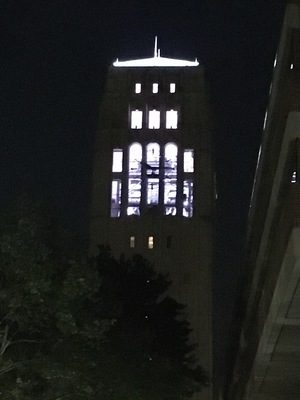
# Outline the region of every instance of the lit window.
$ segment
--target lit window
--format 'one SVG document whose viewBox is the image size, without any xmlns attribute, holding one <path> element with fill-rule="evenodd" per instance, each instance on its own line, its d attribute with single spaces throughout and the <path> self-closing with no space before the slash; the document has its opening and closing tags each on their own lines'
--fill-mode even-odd
<svg viewBox="0 0 300 400">
<path fill-rule="evenodd" d="M 178 112 L 172 109 L 166 112 L 166 129 L 177 129 L 178 117 Z"/>
<path fill-rule="evenodd" d="M 142 128 L 142 124 L 143 112 L 139 110 L 135 109 L 137 110 L 131 112 L 131 129 L 140 129 Z"/>
<path fill-rule="evenodd" d="M 176 204 L 177 190 L 177 154 L 178 150 L 176 145 L 172 143 L 168 143 L 165 147 L 165 153 L 164 176 L 164 197 L 165 215 L 174 216 L 177 212 Z"/>
<path fill-rule="evenodd" d="M 291 183 L 297 183 L 297 173 L 295 170 L 292 174 L 291 181 Z"/>
<path fill-rule="evenodd" d="M 158 83 L 153 83 L 152 88 L 152 93 L 158 93 Z"/>
<path fill-rule="evenodd" d="M 120 149 L 114 149 L 113 152 L 113 157 L 112 172 L 122 172 L 122 167 L 123 155 L 123 151 Z"/>
<path fill-rule="evenodd" d="M 191 149 L 186 149 L 188 150 L 184 150 L 184 172 L 190 173 L 194 172 L 194 151 Z"/>
<path fill-rule="evenodd" d="M 190 179 L 184 181 L 183 192 L 183 197 L 184 195 L 183 202 L 183 216 L 191 218 L 193 215 L 193 181 Z"/>
<path fill-rule="evenodd" d="M 127 215 L 139 215 L 139 206 L 141 198 L 141 170 L 142 152 L 142 148 L 141 144 L 137 143 L 133 143 L 129 149 L 129 160 L 128 183 L 128 204 Z"/>
<path fill-rule="evenodd" d="M 135 248 L 135 236 L 131 236 L 130 239 L 130 248 Z"/>
<path fill-rule="evenodd" d="M 112 181 L 111 194 L 111 217 L 116 218 L 116 217 L 120 217 L 121 201 L 121 180 L 117 179 Z"/>
<path fill-rule="evenodd" d="M 149 111 L 149 123 L 148 125 L 149 129 L 159 129 L 160 127 L 160 112 L 154 109 L 154 110 Z"/>
<path fill-rule="evenodd" d="M 136 83 L 135 86 L 135 93 L 139 94 L 140 92 L 141 94 L 141 83 Z"/>
<path fill-rule="evenodd" d="M 170 83 L 170 93 L 175 93 L 176 89 L 176 84 L 174 83 Z"/>
<path fill-rule="evenodd" d="M 148 239 L 148 249 L 153 249 L 154 247 L 154 238 L 153 236 L 149 236 Z"/>
<path fill-rule="evenodd" d="M 291 70 L 294 69 L 294 64 L 292 63 L 291 62 L 290 67 Z"/>
<path fill-rule="evenodd" d="M 159 200 L 159 179 L 157 178 L 149 178 L 147 181 L 147 204 L 150 205 L 157 205 Z"/>
</svg>

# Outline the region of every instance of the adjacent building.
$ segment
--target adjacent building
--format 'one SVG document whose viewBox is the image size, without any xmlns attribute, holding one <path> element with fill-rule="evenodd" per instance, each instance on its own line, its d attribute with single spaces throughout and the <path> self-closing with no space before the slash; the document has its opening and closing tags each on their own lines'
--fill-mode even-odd
<svg viewBox="0 0 300 400">
<path fill-rule="evenodd" d="M 223 400 L 298 400 L 300 396 L 300 180 L 300 1 L 289 1 L 284 21 L 277 55 L 274 64 L 274 74 L 270 92 L 269 105 L 266 115 L 262 142 L 258 162 L 249 216 L 246 258 L 240 281 L 239 293 L 233 322 L 227 370 L 227 375 L 222 396 Z"/>
<path fill-rule="evenodd" d="M 172 281 L 170 292 L 179 302 L 187 305 L 187 317 L 193 328 L 192 341 L 197 343 L 197 353 L 201 364 L 211 377 L 212 365 L 212 251 L 214 202 L 215 198 L 211 125 L 203 67 L 196 61 L 188 61 L 161 57 L 155 45 L 154 57 L 128 61 L 117 61 L 110 67 L 105 92 L 101 103 L 99 129 L 96 139 L 93 184 L 91 227 L 91 244 L 94 249 L 100 244 L 109 244 L 114 255 L 118 257 L 122 254 L 128 257 L 135 253 L 140 253 L 153 264 L 158 271 L 168 274 Z M 212 387 L 200 394 L 201 399 L 211 399 Z"/>
</svg>

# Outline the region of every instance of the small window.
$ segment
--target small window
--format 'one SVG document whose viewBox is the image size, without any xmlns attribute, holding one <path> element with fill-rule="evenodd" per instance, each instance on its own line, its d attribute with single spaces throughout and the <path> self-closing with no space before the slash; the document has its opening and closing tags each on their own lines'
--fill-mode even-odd
<svg viewBox="0 0 300 400">
<path fill-rule="evenodd" d="M 158 83 L 153 83 L 152 86 L 152 93 L 158 93 Z"/>
<path fill-rule="evenodd" d="M 136 110 L 131 112 L 131 129 L 142 129 L 142 124 L 143 112 L 137 109 Z"/>
<path fill-rule="evenodd" d="M 149 121 L 148 125 L 149 129 L 159 129 L 160 127 L 160 112 L 154 109 L 154 110 L 149 111 Z"/>
<path fill-rule="evenodd" d="M 149 236 L 148 239 L 148 249 L 153 249 L 154 247 L 154 238 L 153 236 Z"/>
<path fill-rule="evenodd" d="M 130 239 L 130 248 L 135 248 L 135 236 L 131 236 Z"/>
<path fill-rule="evenodd" d="M 177 129 L 178 119 L 178 112 L 172 109 L 166 112 L 166 129 Z"/>
<path fill-rule="evenodd" d="M 136 94 L 140 94 L 141 92 L 141 83 L 136 83 L 135 86 L 135 92 Z"/>
<path fill-rule="evenodd" d="M 170 83 L 170 93 L 175 93 L 176 91 L 176 84 L 174 83 Z"/>
<path fill-rule="evenodd" d="M 191 149 L 188 149 L 184 150 L 184 172 L 189 173 L 195 172 L 194 171 L 194 151 Z"/>
<path fill-rule="evenodd" d="M 122 172 L 123 153 L 124 152 L 120 149 L 114 149 L 113 152 L 113 157 L 112 172 Z"/>
<path fill-rule="evenodd" d="M 297 173 L 295 170 L 292 174 L 291 179 L 291 183 L 297 183 Z"/>
</svg>

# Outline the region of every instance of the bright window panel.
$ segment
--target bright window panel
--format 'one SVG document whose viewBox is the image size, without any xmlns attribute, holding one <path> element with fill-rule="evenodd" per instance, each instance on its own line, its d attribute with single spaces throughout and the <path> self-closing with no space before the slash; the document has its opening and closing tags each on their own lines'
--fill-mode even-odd
<svg viewBox="0 0 300 400">
<path fill-rule="evenodd" d="M 128 186 L 128 204 L 131 205 L 138 205 L 140 204 L 141 196 L 141 179 L 139 178 L 135 178 L 133 179 L 129 179 Z"/>
<path fill-rule="evenodd" d="M 149 129 L 159 129 L 160 127 L 160 112 L 154 109 L 154 110 L 149 111 L 149 123 L 148 125 Z"/>
<path fill-rule="evenodd" d="M 147 154 L 146 152 L 147 165 L 152 168 L 149 168 L 149 170 L 147 166 L 147 174 L 151 173 L 153 174 L 157 174 L 159 173 L 160 153 L 160 146 L 156 143 L 149 143 L 146 148 Z"/>
<path fill-rule="evenodd" d="M 176 145 L 172 143 L 168 143 L 165 147 L 165 163 L 164 168 L 165 174 L 165 178 L 169 178 L 172 179 L 177 177 L 177 156 L 178 150 L 177 145 Z"/>
<path fill-rule="evenodd" d="M 141 94 L 141 83 L 136 83 L 135 86 L 135 93 L 139 94 L 140 92 Z"/>
<path fill-rule="evenodd" d="M 190 180 L 185 180 L 183 183 L 183 197 L 184 195 L 183 204 L 183 216 L 186 217 L 191 218 L 193 215 L 193 182 L 190 178 Z"/>
<path fill-rule="evenodd" d="M 151 178 L 147 179 L 147 204 L 150 205 L 157 205 L 159 200 L 159 179 L 155 178 Z"/>
<path fill-rule="evenodd" d="M 128 207 L 127 210 L 127 215 L 129 216 L 134 215 L 138 216 L 140 215 L 140 211 L 139 207 Z"/>
<path fill-rule="evenodd" d="M 152 93 L 158 93 L 158 83 L 153 83 L 152 86 Z"/>
<path fill-rule="evenodd" d="M 140 176 L 141 172 L 142 151 L 142 147 L 140 143 L 135 143 L 130 146 L 129 151 L 129 176 L 132 177 Z"/>
<path fill-rule="evenodd" d="M 174 83 L 170 83 L 170 93 L 175 93 L 176 91 L 176 84 Z"/>
<path fill-rule="evenodd" d="M 123 153 L 124 152 L 120 149 L 114 149 L 113 152 L 113 159 L 112 172 L 122 172 Z"/>
<path fill-rule="evenodd" d="M 131 129 L 142 129 L 142 126 L 143 112 L 137 109 L 131 112 Z"/>
<path fill-rule="evenodd" d="M 153 249 L 154 247 L 154 238 L 153 236 L 149 236 L 148 239 L 148 249 Z"/>
<path fill-rule="evenodd" d="M 130 239 L 130 248 L 135 248 L 135 236 L 131 236 Z"/>
<path fill-rule="evenodd" d="M 184 172 L 190 173 L 194 172 L 194 151 L 191 149 L 186 149 L 188 150 L 184 150 Z"/>
<path fill-rule="evenodd" d="M 166 129 L 177 129 L 178 119 L 178 112 L 172 109 L 166 112 Z"/>
<path fill-rule="evenodd" d="M 121 203 L 121 180 L 117 179 L 119 180 L 114 180 L 112 181 L 111 194 L 111 217 L 116 218 L 116 217 L 120 217 Z"/>
</svg>

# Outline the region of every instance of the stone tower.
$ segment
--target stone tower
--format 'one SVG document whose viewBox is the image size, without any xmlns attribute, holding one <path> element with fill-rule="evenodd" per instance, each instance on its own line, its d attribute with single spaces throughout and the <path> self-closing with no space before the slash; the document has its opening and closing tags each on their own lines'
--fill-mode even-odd
<svg viewBox="0 0 300 400">
<path fill-rule="evenodd" d="M 161 57 L 155 45 L 154 57 L 130 61 L 117 61 L 110 67 L 105 92 L 101 103 L 99 127 L 95 147 L 91 224 L 91 244 L 94 249 L 100 244 L 109 244 L 115 257 L 123 254 L 128 257 L 135 253 L 140 253 L 153 264 L 158 271 L 169 275 L 172 281 L 170 294 L 180 302 L 187 305 L 187 317 L 193 329 L 192 341 L 198 343 L 197 351 L 200 363 L 211 377 L 212 371 L 212 253 L 214 200 L 215 196 L 211 139 L 211 128 L 203 69 L 197 61 L 187 61 Z M 210 399 L 212 388 L 203 391 L 199 398 Z"/>
</svg>

